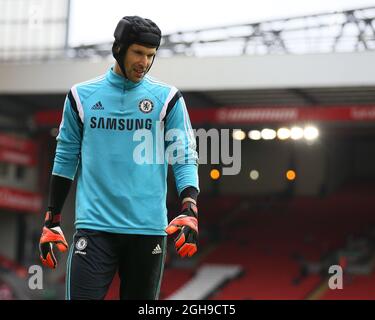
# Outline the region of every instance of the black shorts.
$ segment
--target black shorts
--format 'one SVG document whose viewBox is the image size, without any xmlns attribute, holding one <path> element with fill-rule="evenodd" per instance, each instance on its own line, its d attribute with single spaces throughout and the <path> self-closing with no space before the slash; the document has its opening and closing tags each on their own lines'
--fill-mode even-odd
<svg viewBox="0 0 375 320">
<path fill-rule="evenodd" d="M 125 234 L 117 234 L 85 229 L 80 229 L 75 233 L 73 243 L 70 249 L 67 263 L 66 286 L 66 300 L 73 300 L 84 299 L 95 300 L 104 299 L 115 274 L 118 270 L 120 280 L 120 299 L 148 299 L 153 300 L 158 299 L 164 266 L 167 240 L 166 236 L 139 235 Z"/>
</svg>

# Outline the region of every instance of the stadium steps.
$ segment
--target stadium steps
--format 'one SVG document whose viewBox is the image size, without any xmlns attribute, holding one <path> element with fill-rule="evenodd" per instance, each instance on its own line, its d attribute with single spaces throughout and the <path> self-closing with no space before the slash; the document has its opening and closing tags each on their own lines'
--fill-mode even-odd
<svg viewBox="0 0 375 320">
<path fill-rule="evenodd" d="M 226 283 L 239 276 L 242 272 L 242 267 L 238 265 L 218 264 L 204 264 L 198 268 L 196 272 L 192 278 L 185 284 L 172 294 L 167 297 L 168 300 L 200 300 L 207 299 L 216 290 L 221 287 Z"/>
</svg>

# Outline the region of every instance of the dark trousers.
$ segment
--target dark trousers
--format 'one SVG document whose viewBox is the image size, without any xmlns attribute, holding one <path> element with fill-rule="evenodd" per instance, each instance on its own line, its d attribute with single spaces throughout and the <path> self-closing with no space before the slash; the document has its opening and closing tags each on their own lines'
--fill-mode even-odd
<svg viewBox="0 0 375 320">
<path fill-rule="evenodd" d="M 67 265 L 66 286 L 66 300 L 95 300 L 104 299 L 115 274 L 117 270 L 120 278 L 120 299 L 154 300 L 158 299 L 165 261 L 167 238 L 162 236 L 122 234 L 117 234 L 85 229 L 79 229 L 74 236 L 74 241 L 70 249 Z"/>
</svg>

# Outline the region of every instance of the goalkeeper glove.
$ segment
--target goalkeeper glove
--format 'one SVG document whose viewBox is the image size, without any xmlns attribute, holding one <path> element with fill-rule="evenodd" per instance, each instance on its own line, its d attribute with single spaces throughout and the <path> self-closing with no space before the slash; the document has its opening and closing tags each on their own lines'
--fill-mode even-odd
<svg viewBox="0 0 375 320">
<path fill-rule="evenodd" d="M 175 240 L 175 247 L 178 254 L 182 257 L 190 257 L 195 254 L 197 250 L 198 234 L 198 213 L 197 206 L 193 203 L 188 201 L 183 204 L 181 214 L 175 218 L 170 222 L 165 231 L 170 235 L 179 230 L 181 231 Z"/>
<path fill-rule="evenodd" d="M 47 211 L 45 219 L 45 222 L 39 244 L 40 258 L 44 266 L 54 269 L 57 265 L 57 260 L 52 249 L 55 244 L 59 251 L 64 252 L 67 250 L 68 246 L 63 233 L 60 227 L 61 214 L 54 214 L 53 215 L 51 211 Z"/>
</svg>

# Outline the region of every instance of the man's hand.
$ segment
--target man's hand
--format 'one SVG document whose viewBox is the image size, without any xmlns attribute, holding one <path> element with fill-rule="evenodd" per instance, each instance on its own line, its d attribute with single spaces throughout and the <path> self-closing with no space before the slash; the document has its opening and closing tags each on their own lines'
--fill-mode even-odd
<svg viewBox="0 0 375 320">
<path fill-rule="evenodd" d="M 43 265 L 53 269 L 57 267 L 57 260 L 52 249 L 55 244 L 59 251 L 64 252 L 68 249 L 68 245 L 66 241 L 63 233 L 60 227 L 60 214 L 52 215 L 51 211 L 47 211 L 46 215 L 45 222 L 39 244 L 40 256 Z"/>
<path fill-rule="evenodd" d="M 179 230 L 181 231 L 175 240 L 175 246 L 178 254 L 182 257 L 190 257 L 197 252 L 198 232 L 198 213 L 197 206 L 192 202 L 188 201 L 183 204 L 181 214 L 175 218 L 170 222 L 165 231 L 170 235 Z"/>
</svg>

